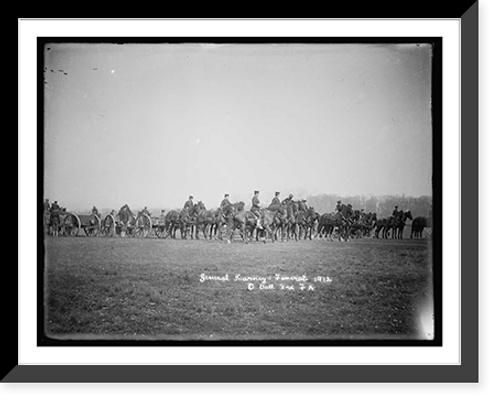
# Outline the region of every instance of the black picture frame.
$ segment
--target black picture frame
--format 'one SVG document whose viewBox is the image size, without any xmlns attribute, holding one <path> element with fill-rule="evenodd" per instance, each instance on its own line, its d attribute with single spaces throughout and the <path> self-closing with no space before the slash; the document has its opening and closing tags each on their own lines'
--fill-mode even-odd
<svg viewBox="0 0 500 404">
<path fill-rule="evenodd" d="M 461 287 L 460 326 L 460 365 L 270 365 L 60 365 L 30 365 L 13 362 L 3 365 L 7 372 L 2 379 L 2 383 L 59 382 L 261 382 L 427 382 L 478 382 L 479 372 L 479 236 L 478 227 L 479 161 L 479 3 L 475 2 L 460 18 L 460 151 L 460 228 L 460 283 Z"/>
</svg>

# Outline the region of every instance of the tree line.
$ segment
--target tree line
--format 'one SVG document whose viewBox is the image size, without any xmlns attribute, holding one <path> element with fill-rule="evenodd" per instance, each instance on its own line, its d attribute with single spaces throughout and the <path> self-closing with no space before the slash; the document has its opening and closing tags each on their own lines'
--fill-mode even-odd
<svg viewBox="0 0 500 404">
<path fill-rule="evenodd" d="M 314 207 L 317 212 L 321 214 L 326 213 L 333 212 L 338 200 L 345 204 L 351 204 L 355 210 L 363 209 L 367 213 L 376 213 L 379 218 L 391 216 L 395 206 L 404 211 L 410 210 L 414 218 L 418 216 L 432 217 L 432 196 L 422 196 L 418 197 L 402 195 L 384 195 L 380 196 L 370 195 L 342 196 L 335 194 L 319 194 L 321 195 L 309 196 L 307 199 L 307 204 Z"/>
</svg>

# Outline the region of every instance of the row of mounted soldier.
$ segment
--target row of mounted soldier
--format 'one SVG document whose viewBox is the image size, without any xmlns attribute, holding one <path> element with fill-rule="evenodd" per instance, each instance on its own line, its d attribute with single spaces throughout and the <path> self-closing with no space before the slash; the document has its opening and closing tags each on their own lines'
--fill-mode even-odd
<svg viewBox="0 0 500 404">
<path fill-rule="evenodd" d="M 109 237 L 116 235 L 124 236 L 146 237 L 154 235 L 160 238 L 176 238 L 178 231 L 182 239 L 193 238 L 199 239 L 202 232 L 204 239 L 224 240 L 231 242 L 237 234 L 246 242 L 253 239 L 265 241 L 269 239 L 276 242 L 279 238 L 283 241 L 318 238 L 346 240 L 350 238 L 368 236 L 388 238 L 403 238 L 403 232 L 408 220 L 412 221 L 411 237 L 422 237 L 422 232 L 427 226 L 427 220 L 423 217 L 413 218 L 410 211 L 398 210 L 397 205 L 389 218 L 377 219 L 376 213 L 365 213 L 364 209 L 356 210 L 350 205 L 338 201 L 334 211 L 320 215 L 305 199 L 295 200 L 291 193 L 281 202 L 278 190 L 267 208 L 262 208 L 259 198 L 260 192 L 255 190 L 249 211 L 245 210 L 245 202 L 232 203 L 227 192 L 218 208 L 207 210 L 202 201 L 194 202 L 191 194 L 182 209 L 162 210 L 159 216 L 152 216 L 146 206 L 135 215 L 126 203 L 117 212 L 113 210 L 103 218 L 95 205 L 89 215 L 82 215 L 69 212 L 55 201 L 51 204 L 45 199 L 44 206 L 44 221 L 45 233 L 53 236 L 62 235 L 77 236 L 82 229 L 87 236 L 101 235 Z"/>
</svg>

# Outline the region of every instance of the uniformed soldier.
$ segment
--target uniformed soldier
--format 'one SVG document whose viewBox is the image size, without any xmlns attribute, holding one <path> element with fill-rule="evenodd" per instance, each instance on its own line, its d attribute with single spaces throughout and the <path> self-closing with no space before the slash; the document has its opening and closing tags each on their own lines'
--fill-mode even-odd
<svg viewBox="0 0 500 404">
<path fill-rule="evenodd" d="M 393 209 L 392 216 L 396 218 L 397 218 L 398 214 L 399 214 L 398 210 L 398 206 L 396 204 L 394 211 Z"/>
<path fill-rule="evenodd" d="M 293 202 L 293 194 L 290 193 L 288 197 L 284 199 L 282 203 L 286 205 L 287 205 L 291 202 Z"/>
<path fill-rule="evenodd" d="M 60 208 L 57 201 L 54 201 L 51 206 L 50 209 L 50 224 L 52 228 L 51 230 L 52 234 L 53 235 L 57 236 L 59 232 L 60 217 L 59 217 L 61 209 Z"/>
<path fill-rule="evenodd" d="M 59 206 L 57 201 L 54 201 L 52 204 L 50 209 L 51 215 L 55 215 L 55 214 L 59 215 L 60 211 L 60 206 Z"/>
<path fill-rule="evenodd" d="M 252 199 L 252 206 L 250 210 L 253 213 L 257 216 L 257 227 L 260 228 L 261 228 L 260 221 L 261 217 L 260 210 L 260 202 L 258 197 L 259 195 L 259 191 L 257 190 L 254 191 L 254 196 Z"/>
<path fill-rule="evenodd" d="M 188 200 L 185 203 L 183 208 L 186 209 L 190 210 L 194 205 L 193 201 L 193 197 L 194 196 L 190 195 Z"/>
<path fill-rule="evenodd" d="M 279 205 L 281 203 L 279 199 L 280 192 L 278 191 L 275 192 L 275 197 L 272 199 L 271 204 L 272 205 Z"/>
<path fill-rule="evenodd" d="M 165 209 L 162 209 L 160 215 L 158 219 L 158 223 L 161 227 L 162 224 L 164 227 L 165 221 Z"/>
<path fill-rule="evenodd" d="M 139 212 L 141 214 L 145 214 L 149 216 L 151 216 L 147 208 L 147 206 L 146 206 Z"/>
<path fill-rule="evenodd" d="M 342 201 L 338 200 L 340 201 L 337 201 L 337 204 L 335 208 L 336 211 L 341 212 L 342 208 Z"/>
<path fill-rule="evenodd" d="M 221 210 L 224 211 L 224 210 L 227 206 L 231 204 L 231 202 L 229 200 L 229 194 L 225 193 L 227 194 L 224 194 L 224 199 L 221 201 L 220 206 Z"/>
</svg>

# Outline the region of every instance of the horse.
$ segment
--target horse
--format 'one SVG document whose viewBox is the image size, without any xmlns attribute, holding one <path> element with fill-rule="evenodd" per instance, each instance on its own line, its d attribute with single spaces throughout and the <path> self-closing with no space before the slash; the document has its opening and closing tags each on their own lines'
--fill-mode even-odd
<svg viewBox="0 0 500 404">
<path fill-rule="evenodd" d="M 390 231 L 392 239 L 396 238 L 396 233 L 399 226 L 399 221 L 398 217 L 394 216 L 392 216 L 388 218 L 385 226 L 383 230 L 383 238 L 387 239 L 388 237 L 389 239 L 389 233 Z"/>
<path fill-rule="evenodd" d="M 214 212 L 214 226 L 213 224 L 214 232 L 214 237 L 218 238 L 219 240 L 223 240 L 223 230 L 227 227 L 226 218 L 222 209 L 221 208 L 217 208 Z"/>
<path fill-rule="evenodd" d="M 389 220 L 388 218 L 382 218 L 384 219 L 379 219 L 375 221 L 375 224 L 374 229 L 375 229 L 373 237 L 378 238 L 381 231 L 382 231 L 382 236 L 383 238 L 385 234 L 385 230 Z"/>
<path fill-rule="evenodd" d="M 280 204 L 275 211 L 276 213 L 274 217 L 274 229 L 273 239 L 277 241 L 278 235 L 278 231 L 281 235 L 281 239 L 283 243 L 287 236 L 287 232 L 289 221 L 288 212 L 285 204 Z M 269 208 L 270 212 L 272 210 Z"/>
<path fill-rule="evenodd" d="M 354 214 L 351 204 L 346 205 L 342 204 L 340 211 L 337 211 L 334 216 L 334 227 L 338 227 L 338 237 L 339 241 L 348 241 L 349 239 L 351 229 L 353 222 L 353 218 Z"/>
<path fill-rule="evenodd" d="M 288 220 L 287 233 L 287 241 L 289 241 L 291 237 L 294 237 L 297 242 L 299 234 L 298 227 L 298 219 L 299 207 L 298 202 L 293 201 L 289 201 L 286 203 L 287 209 Z"/>
<path fill-rule="evenodd" d="M 180 227 L 180 210 L 170 210 L 165 217 L 165 230 L 167 234 L 170 238 L 175 239 L 176 237 L 176 231 L 181 228 Z"/>
<path fill-rule="evenodd" d="M 333 226 L 331 218 L 334 215 L 331 213 L 326 213 L 319 216 L 318 228 L 317 232 L 316 237 L 320 238 L 329 237 L 331 233 L 333 230 Z"/>
<path fill-rule="evenodd" d="M 355 210 L 353 216 L 351 229 L 350 233 L 357 238 L 360 238 L 365 236 L 369 236 L 371 232 L 375 229 L 377 220 L 375 213 L 370 213 L 362 214 L 360 210 Z M 385 221 L 384 224 L 380 226 L 379 231 L 385 226 Z M 378 231 L 376 236 L 378 237 Z"/>
<path fill-rule="evenodd" d="M 304 202 L 299 202 L 299 210 L 297 219 L 299 228 L 299 239 L 301 239 L 303 235 L 305 240 L 306 239 L 312 240 L 313 229 L 315 225 L 316 221 L 319 221 L 319 214 L 316 213 L 313 207 L 308 207 Z"/>
<path fill-rule="evenodd" d="M 212 239 L 213 231 L 215 227 L 216 221 L 215 215 L 216 211 L 212 210 L 207 210 L 204 205 L 202 201 L 200 201 L 194 205 L 194 214 L 195 234 L 195 238 L 199 240 L 199 233 L 201 229 L 205 239 L 208 239 L 207 234 L 208 230 L 210 239 Z"/>
<path fill-rule="evenodd" d="M 318 232 L 320 232 L 320 236 L 327 237 L 332 241 L 335 236 L 335 228 L 337 231 L 336 235 L 340 241 L 348 241 L 352 225 L 353 210 L 351 205 L 342 204 L 339 211 L 325 214 L 320 217 L 320 222 Z"/>
<path fill-rule="evenodd" d="M 409 210 L 405 212 L 401 211 L 400 210 L 400 214 L 398 216 L 398 222 L 396 230 L 396 238 L 401 239 L 403 238 L 403 232 L 406 225 L 406 219 L 413 220 L 413 218 L 411 213 Z"/>
<path fill-rule="evenodd" d="M 416 236 L 414 237 L 422 238 L 423 232 L 424 230 L 427 226 L 427 218 L 426 218 L 422 216 L 418 216 L 412 221 L 411 228 L 411 233 L 410 238 L 413 238 L 414 234 Z"/>
<path fill-rule="evenodd" d="M 136 219 L 136 217 L 131 210 L 127 203 L 120 208 L 120 209 L 117 215 L 118 219 L 116 229 L 117 233 L 124 237 L 132 234 L 132 230 Z"/>
<path fill-rule="evenodd" d="M 396 239 L 401 239 L 403 236 L 403 231 L 406 224 L 406 220 L 408 219 L 412 220 L 412 216 L 410 211 L 405 211 L 401 210 L 394 216 L 388 217 L 383 233 L 383 237 L 388 238 L 390 230 L 391 234 L 391 238 Z"/>
<path fill-rule="evenodd" d="M 376 213 L 369 213 L 365 215 L 363 219 L 364 226 L 363 233 L 364 236 L 369 236 L 371 232 L 375 229 L 377 220 L 377 216 Z"/>
<path fill-rule="evenodd" d="M 262 228 L 256 230 L 256 240 L 259 241 L 259 234 L 263 234 L 264 238 L 263 237 L 264 244 L 266 241 L 266 236 L 269 235 L 273 243 L 277 240 L 277 231 L 283 224 L 283 219 L 287 214 L 285 207 L 280 206 L 276 209 L 263 209 L 260 211 L 261 215 L 260 223 Z M 285 237 L 282 231 L 282 239 Z"/>
<path fill-rule="evenodd" d="M 193 221 L 192 216 L 193 207 L 190 208 L 186 207 L 181 210 L 179 214 L 179 226 L 182 240 L 183 239 L 187 239 L 189 233 L 191 234 L 191 238 L 193 238 L 192 229 L 193 225 Z"/>
<path fill-rule="evenodd" d="M 248 244 L 247 237 L 247 230 L 251 235 L 257 226 L 259 218 L 252 212 L 244 210 L 244 202 L 238 202 L 240 203 L 226 205 L 222 211 L 222 215 L 225 220 L 229 234 L 228 235 L 228 242 L 232 242 L 234 238 L 234 233 L 237 229 L 244 242 Z"/>
<path fill-rule="evenodd" d="M 50 230 L 49 231 L 52 236 L 58 236 L 60 231 L 61 224 L 60 213 L 58 212 L 50 212 L 49 215 L 49 222 L 48 226 Z"/>
</svg>

